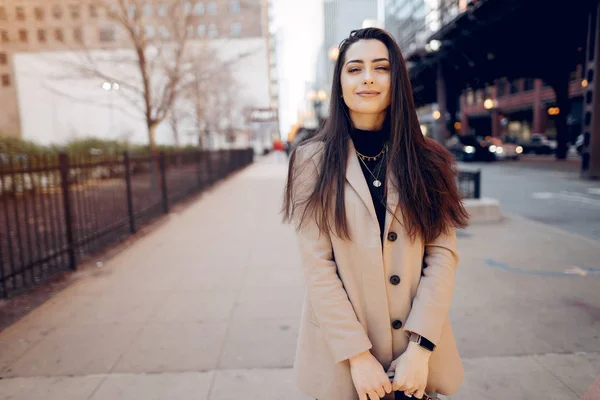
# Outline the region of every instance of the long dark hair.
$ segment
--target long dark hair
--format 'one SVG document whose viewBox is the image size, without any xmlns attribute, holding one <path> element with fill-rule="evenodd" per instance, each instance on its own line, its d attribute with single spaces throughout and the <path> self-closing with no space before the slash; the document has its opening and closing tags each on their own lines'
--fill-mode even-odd
<svg viewBox="0 0 600 400">
<path fill-rule="evenodd" d="M 343 99 L 340 78 L 348 48 L 360 40 L 376 39 L 386 45 L 389 52 L 391 68 L 391 88 L 390 103 L 385 120 L 390 126 L 390 140 L 388 146 L 388 170 L 397 189 L 406 232 L 413 242 L 418 235 L 427 243 L 454 227 L 465 227 L 468 222 L 468 214 L 463 206 L 455 181 L 454 160 L 450 153 L 438 143 L 422 134 L 415 107 L 408 72 L 399 46 L 390 34 L 379 28 L 367 28 L 354 31 L 340 45 L 333 78 L 328 119 L 319 133 L 303 143 L 301 147 L 320 142 L 320 160 L 316 181 L 310 186 L 308 195 L 298 196 L 296 179 L 301 168 L 297 163 L 296 150 L 291 154 L 282 210 L 284 222 L 299 221 L 298 229 L 308 216 L 314 217 L 321 233 L 332 233 L 344 239 L 350 239 L 344 204 L 344 184 L 348 151 L 349 132 L 353 128 L 348 109 Z"/>
</svg>

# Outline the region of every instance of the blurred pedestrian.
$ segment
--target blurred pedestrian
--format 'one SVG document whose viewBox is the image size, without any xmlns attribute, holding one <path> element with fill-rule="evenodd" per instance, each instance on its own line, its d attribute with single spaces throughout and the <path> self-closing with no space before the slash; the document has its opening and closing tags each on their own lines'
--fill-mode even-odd
<svg viewBox="0 0 600 400">
<path fill-rule="evenodd" d="M 329 117 L 323 129 L 292 152 L 283 206 L 284 219 L 296 226 L 307 290 L 303 308 L 294 366 L 299 388 L 318 400 L 360 400 L 420 398 L 454 393 L 462 382 L 464 372 L 448 318 L 454 286 L 454 274 L 457 267 L 456 228 L 467 226 L 467 216 L 454 180 L 453 157 L 441 145 L 423 135 L 418 121 L 408 74 L 399 46 L 386 31 L 375 27 L 354 31 L 342 42 L 334 73 Z"/>
<path fill-rule="evenodd" d="M 275 152 L 275 156 L 276 162 L 278 162 L 282 159 L 283 159 L 282 153 L 285 152 L 285 145 L 282 139 L 276 139 L 273 143 L 273 151 Z"/>
</svg>

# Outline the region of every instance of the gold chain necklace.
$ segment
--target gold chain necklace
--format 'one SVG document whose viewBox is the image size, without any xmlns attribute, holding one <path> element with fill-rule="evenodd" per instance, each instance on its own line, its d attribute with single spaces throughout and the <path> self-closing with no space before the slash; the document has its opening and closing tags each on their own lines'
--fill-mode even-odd
<svg viewBox="0 0 600 400">
<path fill-rule="evenodd" d="M 380 152 L 380 153 L 375 156 L 371 157 L 370 156 L 366 156 L 355 150 L 358 156 L 364 161 L 375 161 L 381 156 L 385 153 L 386 147 L 385 145 Z"/>
<path fill-rule="evenodd" d="M 372 181 L 373 186 L 377 187 L 377 188 L 381 187 L 382 183 L 379 179 L 370 169 L 362 158 L 360 153 L 359 152 L 355 150 L 357 154 L 358 156 L 359 154 L 359 159 L 374 179 L 373 183 Z M 386 148 L 386 146 L 384 146 L 381 153 L 375 157 L 378 157 L 382 154 L 383 154 Z M 382 163 L 379 163 L 378 167 L 380 167 Z M 373 158 L 375 158 L 374 157 L 370 157 Z"/>
</svg>

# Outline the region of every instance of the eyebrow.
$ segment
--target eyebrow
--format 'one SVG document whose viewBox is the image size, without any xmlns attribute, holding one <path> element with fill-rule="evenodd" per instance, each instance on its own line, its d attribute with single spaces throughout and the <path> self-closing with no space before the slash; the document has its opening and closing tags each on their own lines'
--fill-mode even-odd
<svg viewBox="0 0 600 400">
<path fill-rule="evenodd" d="M 364 61 L 356 59 L 355 60 L 351 60 L 346 63 L 346 65 L 350 64 L 351 63 L 357 63 L 364 64 Z M 385 58 L 377 58 L 372 60 L 373 63 L 383 61 L 388 61 L 389 63 L 389 59 Z"/>
</svg>

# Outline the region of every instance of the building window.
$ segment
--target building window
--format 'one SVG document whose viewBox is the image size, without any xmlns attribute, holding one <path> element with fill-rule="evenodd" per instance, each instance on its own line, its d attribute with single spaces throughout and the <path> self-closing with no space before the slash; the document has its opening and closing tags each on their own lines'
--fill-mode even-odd
<svg viewBox="0 0 600 400">
<path fill-rule="evenodd" d="M 161 17 L 166 17 L 167 15 L 167 11 L 168 11 L 166 3 L 163 2 L 159 4 L 157 8 L 157 14 Z"/>
<path fill-rule="evenodd" d="M 497 97 L 502 97 L 505 95 L 506 85 L 506 79 L 504 78 L 502 78 L 498 80 L 496 85 L 497 87 Z"/>
<path fill-rule="evenodd" d="M 36 7 L 34 12 L 35 14 L 36 20 L 40 21 L 44 19 L 44 9 L 40 7 Z"/>
<path fill-rule="evenodd" d="M 0 36 L 3 43 L 8 43 L 10 41 L 9 38 L 8 31 L 3 30 L 3 31 L 0 32 Z"/>
<path fill-rule="evenodd" d="M 5 53 L 0 53 L 0 65 L 6 65 L 8 62 L 7 54 Z"/>
<path fill-rule="evenodd" d="M 128 15 L 130 19 L 136 19 L 137 15 L 137 8 L 136 4 L 130 4 L 128 10 Z"/>
<path fill-rule="evenodd" d="M 83 41 L 83 36 L 81 28 L 78 27 L 74 29 L 74 40 L 79 43 L 82 43 Z"/>
<path fill-rule="evenodd" d="M 55 39 L 60 42 L 62 42 L 64 41 L 64 37 L 63 32 L 60 28 L 57 28 L 55 31 Z"/>
<path fill-rule="evenodd" d="M 184 9 L 183 7 L 184 15 L 189 16 L 192 12 L 192 7 L 191 2 L 187 1 L 184 4 Z"/>
<path fill-rule="evenodd" d="M 577 68 L 576 70 L 570 72 L 569 79 L 571 82 L 577 80 L 578 80 L 579 76 L 579 72 Z"/>
<path fill-rule="evenodd" d="M 215 2 L 209 2 L 207 6 L 207 11 L 209 15 L 213 16 L 217 14 L 217 3 Z"/>
<path fill-rule="evenodd" d="M 154 37 L 155 33 L 154 27 L 151 25 L 147 25 L 143 28 L 145 29 L 145 34 L 146 38 L 152 39 Z"/>
<path fill-rule="evenodd" d="M 19 31 L 19 40 L 22 42 L 27 42 L 28 40 L 28 34 L 26 30 L 22 29 L 20 30 Z"/>
<path fill-rule="evenodd" d="M 510 94 L 514 94 L 518 92 L 519 91 L 519 87 L 518 85 L 519 81 L 516 79 L 512 79 L 510 83 Z"/>
<path fill-rule="evenodd" d="M 169 39 L 170 37 L 170 33 L 168 29 L 164 26 L 160 26 L 158 29 L 158 31 L 161 37 L 165 39 Z"/>
<path fill-rule="evenodd" d="M 210 24 L 208 32 L 209 37 L 214 38 L 218 36 L 218 32 L 217 28 L 215 24 Z"/>
<path fill-rule="evenodd" d="M 70 5 L 69 7 L 71 18 L 76 20 L 80 18 L 80 10 L 79 6 L 75 5 Z"/>
<path fill-rule="evenodd" d="M 16 7 L 16 19 L 20 21 L 26 20 L 25 19 L 25 12 L 23 7 Z"/>
<path fill-rule="evenodd" d="M 112 42 L 116 41 L 116 30 L 114 26 L 112 27 L 103 27 L 99 29 L 99 41 L 105 43 Z"/>
<path fill-rule="evenodd" d="M 202 38 L 203 37 L 206 35 L 206 25 L 202 24 L 199 24 L 197 28 L 197 36 Z"/>
<path fill-rule="evenodd" d="M 534 79 L 532 78 L 525 78 L 523 82 L 523 90 L 525 91 L 529 91 L 534 90 Z"/>
<path fill-rule="evenodd" d="M 484 99 L 490 99 L 492 96 L 492 91 L 490 86 L 486 85 L 484 89 Z"/>
<path fill-rule="evenodd" d="M 10 76 L 8 74 L 4 74 L 3 76 L 2 74 L 2 84 L 5 88 L 6 87 L 10 86 Z"/>
<path fill-rule="evenodd" d="M 188 25 L 187 28 L 187 37 L 190 38 L 194 36 L 195 30 L 194 26 Z"/>
<path fill-rule="evenodd" d="M 43 29 L 39 29 L 37 32 L 37 37 L 39 42 L 44 43 L 46 42 L 46 33 Z"/>
<path fill-rule="evenodd" d="M 143 13 L 145 17 L 152 17 L 153 13 L 153 7 L 151 3 L 145 3 L 143 7 Z"/>
<path fill-rule="evenodd" d="M 231 25 L 231 35 L 234 36 L 239 36 L 241 35 L 242 27 L 241 23 L 237 22 L 233 22 Z"/>
<path fill-rule="evenodd" d="M 194 15 L 196 16 L 200 16 L 204 15 L 205 11 L 204 4 L 203 2 L 197 2 L 194 7 L 193 12 Z"/>
<path fill-rule="evenodd" d="M 231 14 L 239 14 L 241 11 L 240 1 L 236 0 L 230 2 L 230 10 Z"/>
<path fill-rule="evenodd" d="M 475 93 L 475 100 L 476 104 L 480 104 L 483 103 L 484 99 L 483 98 L 483 92 L 481 89 L 477 89 Z"/>
<path fill-rule="evenodd" d="M 92 5 L 89 5 L 89 13 L 91 18 L 97 18 L 98 16 L 98 12 L 97 8 L 94 4 L 90 4 Z"/>
<path fill-rule="evenodd" d="M 60 6 L 59 5 L 55 5 L 52 9 L 52 13 L 54 18 L 57 19 L 61 19 L 62 17 L 62 10 Z"/>
<path fill-rule="evenodd" d="M 0 7 L 0 20 L 7 20 L 7 16 L 5 7 Z"/>
</svg>

